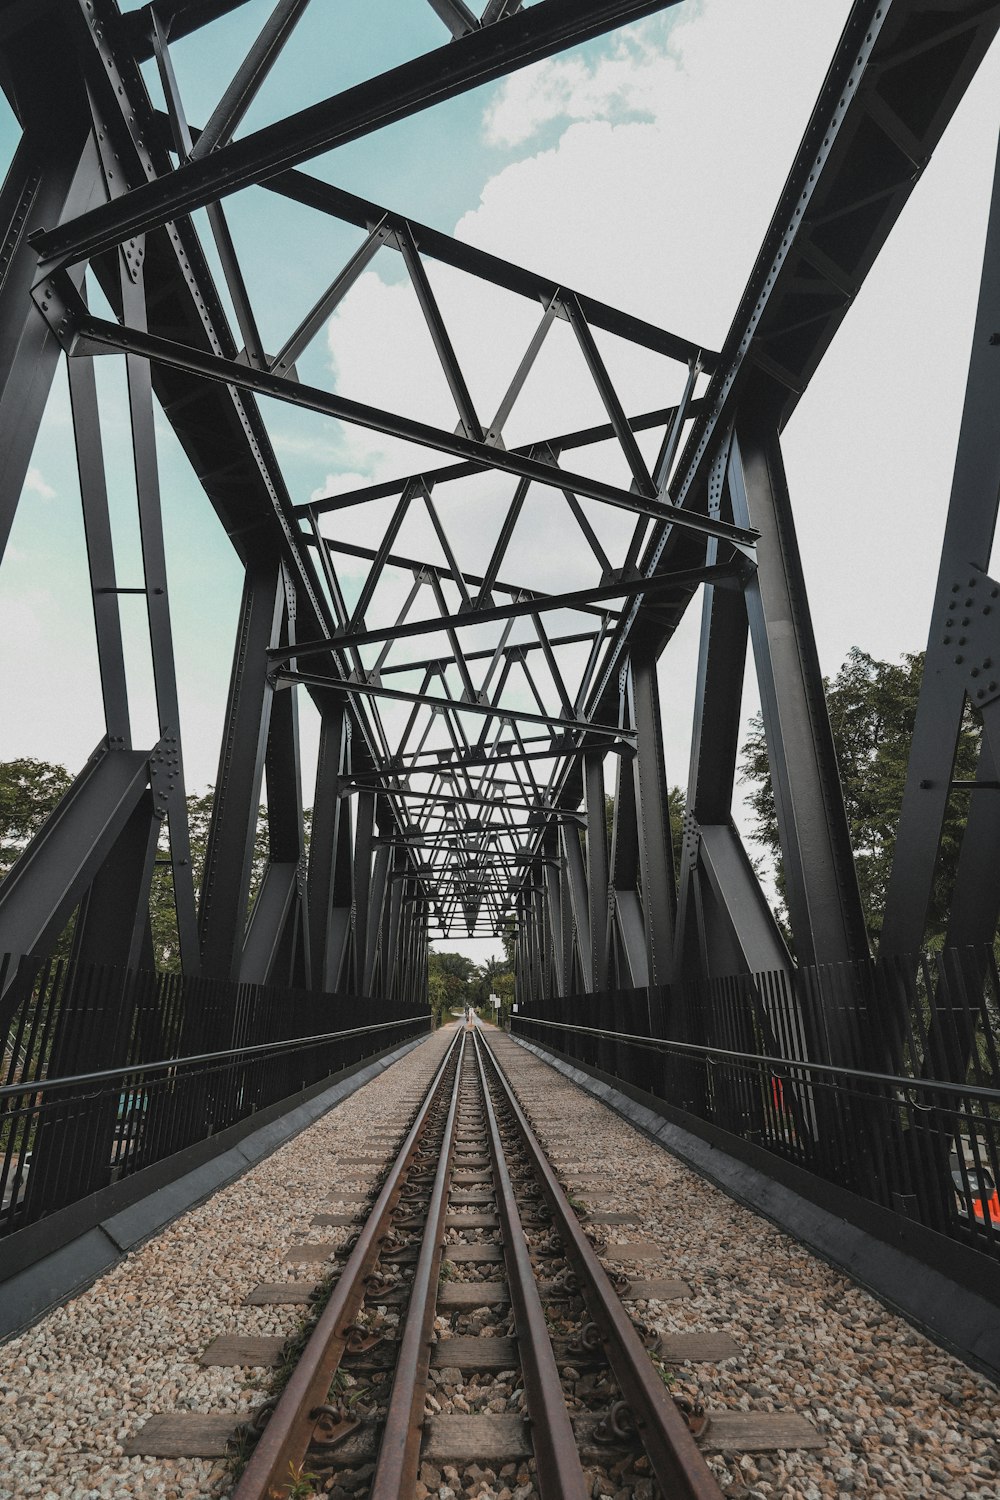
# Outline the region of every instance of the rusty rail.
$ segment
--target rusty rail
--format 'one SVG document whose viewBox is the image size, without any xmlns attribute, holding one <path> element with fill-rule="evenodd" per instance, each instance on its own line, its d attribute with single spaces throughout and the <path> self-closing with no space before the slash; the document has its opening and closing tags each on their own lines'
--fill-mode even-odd
<svg viewBox="0 0 1000 1500">
<path fill-rule="evenodd" d="M 448 1189 L 455 1143 L 455 1129 L 467 1033 L 464 1028 L 459 1034 L 460 1047 L 447 1122 L 429 1203 L 426 1225 L 414 1276 L 378 1458 L 369 1493 L 369 1500 L 396 1500 L 413 1495 L 418 1474 L 425 1400 L 439 1276 L 444 1246 L 445 1219 L 448 1207 Z"/>
<path fill-rule="evenodd" d="M 463 1034 L 459 1032 L 443 1058 L 410 1129 L 325 1308 L 259 1439 L 231 1500 L 280 1500 L 287 1495 L 289 1466 L 302 1463 L 317 1423 L 316 1411 L 326 1405 L 331 1382 L 338 1367 L 365 1296 L 365 1279 L 374 1269 L 409 1168 L 455 1050 L 463 1045 Z M 459 1061 L 455 1085 L 462 1069 Z"/>
<path fill-rule="evenodd" d="M 538 1486 L 542 1500 L 586 1500 L 589 1495 L 570 1418 L 508 1170 L 476 1030 L 474 1037 L 477 1068 L 482 1089 L 505 1263 L 517 1335 L 523 1385 L 527 1399 Z"/>
<path fill-rule="evenodd" d="M 549 1206 L 566 1255 L 576 1273 L 591 1318 L 598 1329 L 605 1352 L 632 1415 L 662 1491 L 671 1500 L 721 1500 L 723 1494 L 683 1418 L 666 1391 L 639 1336 L 566 1197 L 484 1033 L 481 1037 L 498 1083 L 516 1123 Z"/>
</svg>

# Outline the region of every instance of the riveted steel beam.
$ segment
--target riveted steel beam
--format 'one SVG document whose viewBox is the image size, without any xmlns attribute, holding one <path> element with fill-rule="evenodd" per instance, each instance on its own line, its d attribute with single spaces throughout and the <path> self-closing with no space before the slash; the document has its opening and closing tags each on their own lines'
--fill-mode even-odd
<svg viewBox="0 0 1000 1500">
<path fill-rule="evenodd" d="M 161 180 L 134 189 L 126 198 L 39 237 L 39 253 L 47 259 L 69 262 L 104 253 L 130 237 L 149 231 L 224 195 L 263 180 L 298 163 L 558 52 L 669 6 L 677 0 L 542 0 L 530 9 L 378 76 L 211 153 L 205 159 L 188 162 Z"/>
</svg>

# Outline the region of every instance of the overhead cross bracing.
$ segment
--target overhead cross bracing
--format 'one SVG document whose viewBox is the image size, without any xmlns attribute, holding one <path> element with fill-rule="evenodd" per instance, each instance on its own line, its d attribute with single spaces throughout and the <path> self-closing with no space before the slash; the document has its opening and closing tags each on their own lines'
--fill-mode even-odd
<svg viewBox="0 0 1000 1500">
<path fill-rule="evenodd" d="M 176 60 L 183 40 L 237 12 L 240 4 L 189 0 L 119 11 L 112 0 L 13 5 L 0 23 L 5 88 L 25 132 L 4 196 L 7 272 L 0 295 L 0 331 L 9 354 L 0 401 L 6 537 L 58 360 L 67 359 L 108 734 L 65 804 L 0 888 L 0 946 L 19 953 L 45 950 L 85 901 L 79 952 L 133 966 L 147 957 L 148 888 L 159 825 L 166 820 L 180 948 L 186 972 L 365 993 L 380 986 L 419 987 L 427 938 L 516 932 L 522 994 L 661 983 L 708 970 L 787 967 L 789 954 L 731 821 L 740 689 L 749 644 L 761 689 L 797 959 L 805 963 L 853 959 L 868 951 L 781 457 L 779 438 L 1000 24 L 997 4 L 895 0 L 854 5 L 722 350 L 435 229 L 407 213 L 324 180 L 338 149 L 553 54 L 672 5 L 586 0 L 467 5 L 433 0 L 440 45 L 259 127 L 242 129 L 260 90 L 317 0 L 280 0 L 196 120 Z M 193 891 L 154 420 L 158 408 L 170 425 L 247 570 L 202 888 Z M 98 368 L 109 355 L 125 361 L 160 742 L 134 747 L 101 440 Z M 327 327 L 375 267 L 414 298 L 437 416 L 398 396 L 387 346 L 383 399 L 343 392 L 316 354 Z M 681 884 L 674 872 L 655 664 L 696 595 L 704 616 Z M 287 482 L 270 433 L 275 410 L 378 435 L 399 458 L 398 476 L 301 495 Z M 251 193 L 261 226 L 289 221 L 326 248 L 303 282 L 300 313 L 280 329 L 248 270 L 240 203 Z M 315 792 L 301 790 L 297 695 L 308 694 L 323 722 Z M 270 859 L 251 915 L 251 854 L 262 786 L 266 791 Z M 556 380 L 567 382 L 566 422 L 553 433 L 537 396 Z M 497 348 L 487 382 L 455 307 L 475 308 L 475 337 Z M 559 526 L 560 557 L 532 557 L 531 537 Z M 130 896 L 114 913 L 90 894 L 110 882 Z M 605 840 L 605 790 L 614 791 L 614 828 Z M 313 801 L 308 846 L 302 803 Z"/>
</svg>

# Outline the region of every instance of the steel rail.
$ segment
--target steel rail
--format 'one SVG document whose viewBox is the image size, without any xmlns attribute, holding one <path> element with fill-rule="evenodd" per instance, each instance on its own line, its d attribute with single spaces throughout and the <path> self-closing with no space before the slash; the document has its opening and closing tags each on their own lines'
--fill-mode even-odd
<svg viewBox="0 0 1000 1500">
<path fill-rule="evenodd" d="M 588 1311 L 600 1334 L 605 1354 L 631 1411 L 662 1492 L 672 1500 L 720 1500 L 723 1494 L 684 1420 L 667 1393 L 651 1359 L 576 1217 L 484 1032 L 483 1040 L 499 1085 L 514 1118 L 563 1243 L 565 1253 L 577 1275 Z"/>
<path fill-rule="evenodd" d="M 428 1089 L 423 1102 L 357 1240 L 330 1298 L 261 1436 L 233 1494 L 232 1500 L 271 1500 L 285 1494 L 290 1463 L 302 1462 L 316 1422 L 310 1414 L 327 1403 L 330 1385 L 347 1344 L 347 1335 L 362 1305 L 365 1293 L 365 1279 L 375 1266 L 409 1168 L 453 1056 L 459 1048 L 459 1061 L 452 1097 L 452 1118 L 460 1076 L 463 1036 L 460 1032 L 448 1049 Z"/>
<path fill-rule="evenodd" d="M 428 1212 L 396 1364 L 386 1420 L 368 1500 L 401 1500 L 414 1494 L 419 1467 L 424 1408 L 439 1277 L 444 1246 L 444 1233 L 448 1204 L 448 1188 L 454 1152 L 458 1105 L 467 1032 L 463 1025 L 458 1035 L 459 1054 L 445 1132 L 428 1208 Z"/>
<path fill-rule="evenodd" d="M 585 1500 L 589 1493 L 585 1482 L 576 1439 L 568 1411 L 506 1161 L 476 1028 L 473 1037 L 477 1068 L 483 1097 L 503 1251 L 517 1336 L 523 1386 L 527 1398 L 538 1485 L 542 1500 Z"/>
</svg>

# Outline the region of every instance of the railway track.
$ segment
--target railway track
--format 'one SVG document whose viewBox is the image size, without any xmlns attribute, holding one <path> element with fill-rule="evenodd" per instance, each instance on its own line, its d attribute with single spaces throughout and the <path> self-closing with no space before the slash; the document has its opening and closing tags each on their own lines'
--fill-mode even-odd
<svg viewBox="0 0 1000 1500">
<path fill-rule="evenodd" d="M 680 1410 L 595 1252 L 484 1032 L 477 1027 L 457 1032 L 349 1249 L 327 1302 L 279 1398 L 261 1413 L 262 1431 L 233 1493 L 233 1500 L 269 1500 L 338 1490 L 371 1500 L 412 1500 L 420 1479 L 480 1465 L 500 1474 L 520 1500 L 583 1500 L 592 1493 L 593 1474 L 614 1475 L 614 1491 L 681 1500 L 719 1500 L 720 1490 L 695 1441 L 702 1413 Z M 462 1371 L 465 1413 L 442 1415 L 433 1391 L 454 1371 Z"/>
</svg>

